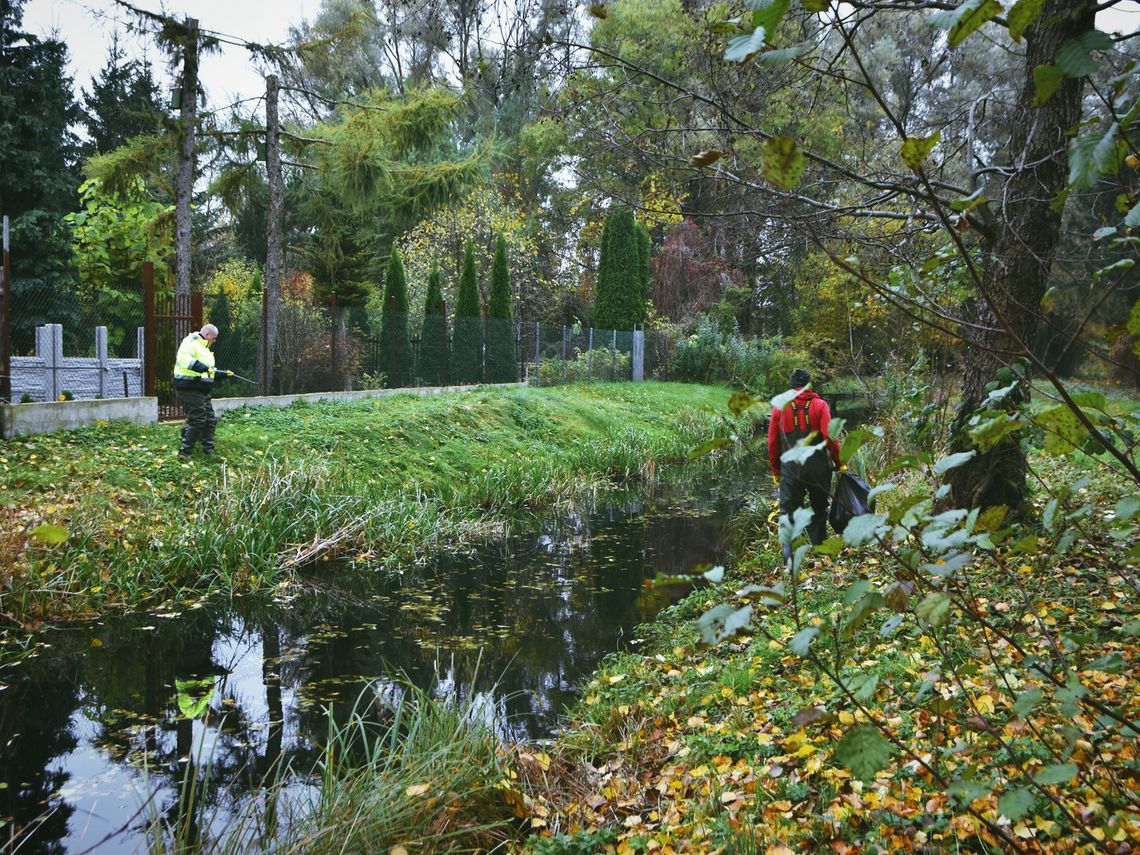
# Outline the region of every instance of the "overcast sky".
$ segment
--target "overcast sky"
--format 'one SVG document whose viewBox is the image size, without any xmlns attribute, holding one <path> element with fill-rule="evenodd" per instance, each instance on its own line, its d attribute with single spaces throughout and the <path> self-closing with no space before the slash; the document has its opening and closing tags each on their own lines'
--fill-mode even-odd
<svg viewBox="0 0 1140 855">
<path fill-rule="evenodd" d="M 103 67 L 113 31 L 118 28 L 123 46 L 129 56 L 148 56 L 161 71 L 160 80 L 166 80 L 165 61 L 149 37 L 128 33 L 125 24 L 129 15 L 111 0 L 30 0 L 25 7 L 24 26 L 30 32 L 42 35 L 58 32 L 69 48 L 77 95 Z M 132 0 L 135 6 L 172 15 L 197 17 L 202 28 L 246 41 L 281 43 L 290 27 L 316 14 L 322 0 L 172 0 Z M 207 93 L 209 108 L 220 108 L 241 98 L 255 97 L 264 92 L 263 78 L 256 70 L 247 52 L 239 47 L 222 44 L 222 52 L 208 55 L 202 59 L 200 76 Z M 1140 1 L 1128 0 L 1098 17 L 1098 27 L 1104 30 L 1128 33 L 1140 28 Z"/>
<path fill-rule="evenodd" d="M 46 36 L 55 32 L 68 45 L 77 94 L 103 67 L 112 35 L 118 28 L 121 43 L 129 56 L 148 56 L 156 67 L 156 76 L 163 84 L 169 80 L 164 58 L 154 44 L 153 37 L 128 33 L 129 14 L 111 0 L 30 0 L 24 8 L 24 29 L 32 33 Z M 201 28 L 246 41 L 278 44 L 284 40 L 289 27 L 316 13 L 321 0 L 176 0 L 164 3 L 159 0 L 132 0 L 132 5 L 149 10 L 180 17 L 197 17 Z M 200 77 L 207 94 L 209 107 L 218 108 L 244 97 L 256 96 L 264 92 L 264 80 L 243 48 L 223 44 L 221 53 L 207 54 L 201 61 Z"/>
</svg>

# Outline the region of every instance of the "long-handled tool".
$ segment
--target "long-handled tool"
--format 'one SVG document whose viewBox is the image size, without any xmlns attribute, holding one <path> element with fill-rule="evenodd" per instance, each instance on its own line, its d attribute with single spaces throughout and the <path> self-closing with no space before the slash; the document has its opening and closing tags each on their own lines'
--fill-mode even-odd
<svg viewBox="0 0 1140 855">
<path fill-rule="evenodd" d="M 250 379 L 227 370 L 225 376 L 227 379 L 230 378 L 237 379 L 243 381 L 252 385 L 257 385 L 256 381 Z"/>
</svg>

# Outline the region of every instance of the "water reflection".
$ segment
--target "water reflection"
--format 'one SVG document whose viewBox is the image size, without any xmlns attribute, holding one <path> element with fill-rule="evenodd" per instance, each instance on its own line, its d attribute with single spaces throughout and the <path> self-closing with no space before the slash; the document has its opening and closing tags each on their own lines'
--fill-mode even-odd
<svg viewBox="0 0 1140 855">
<path fill-rule="evenodd" d="M 588 509 L 564 509 L 516 527 L 518 533 L 465 554 L 441 557 L 383 585 L 366 573 L 333 568 L 287 605 L 234 602 L 127 617 L 44 636 L 49 646 L 0 678 L 0 814 L 16 829 L 35 824 L 20 852 L 78 852 L 106 840 L 102 852 L 143 849 L 148 822 L 162 821 L 188 843 L 233 815 L 283 760 L 296 770 L 311 769 L 327 730 L 326 706 L 343 715 L 365 689 L 396 692 L 404 678 L 434 693 L 475 699 L 507 739 L 548 736 L 573 692 L 604 656 L 682 592 L 675 588 L 645 589 L 644 581 L 659 572 L 683 574 L 699 563 L 725 561 L 724 527 L 743 486 L 738 479 L 707 470 L 685 477 L 684 492 L 668 485 L 600 500 Z M 176 683 L 212 679 L 216 687 L 207 712 L 195 720 L 179 714 Z M 179 783 L 194 780 L 200 797 L 192 804 L 180 802 Z M 262 806 L 262 820 L 272 826 L 273 806 Z"/>
</svg>

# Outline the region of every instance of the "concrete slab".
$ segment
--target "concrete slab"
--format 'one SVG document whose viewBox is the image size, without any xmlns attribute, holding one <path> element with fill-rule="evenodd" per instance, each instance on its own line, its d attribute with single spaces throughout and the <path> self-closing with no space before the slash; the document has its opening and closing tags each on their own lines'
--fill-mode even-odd
<svg viewBox="0 0 1140 855">
<path fill-rule="evenodd" d="M 88 426 L 99 421 L 126 421 L 136 424 L 147 424 L 156 423 L 158 419 L 158 405 L 156 397 L 132 397 L 89 400 L 61 401 L 14 404 L 0 404 L 0 432 L 5 440 L 16 436 L 38 434 Z"/>
</svg>

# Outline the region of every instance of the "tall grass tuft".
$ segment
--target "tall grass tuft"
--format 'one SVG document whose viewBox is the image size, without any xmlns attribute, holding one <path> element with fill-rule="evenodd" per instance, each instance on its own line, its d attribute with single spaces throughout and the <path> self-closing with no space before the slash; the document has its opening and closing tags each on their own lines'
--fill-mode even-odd
<svg viewBox="0 0 1140 855">
<path fill-rule="evenodd" d="M 386 721 L 376 723 L 376 697 L 361 697 L 346 721 L 334 724 L 331 712 L 329 739 L 317 768 L 320 779 L 319 795 L 288 826 L 279 848 L 287 851 L 324 852 L 388 852 L 399 845 L 416 852 L 487 852 L 511 838 L 514 812 L 508 774 L 496 736 L 480 716 L 475 702 L 440 701 L 411 687 L 390 707 L 381 706 Z"/>
</svg>

